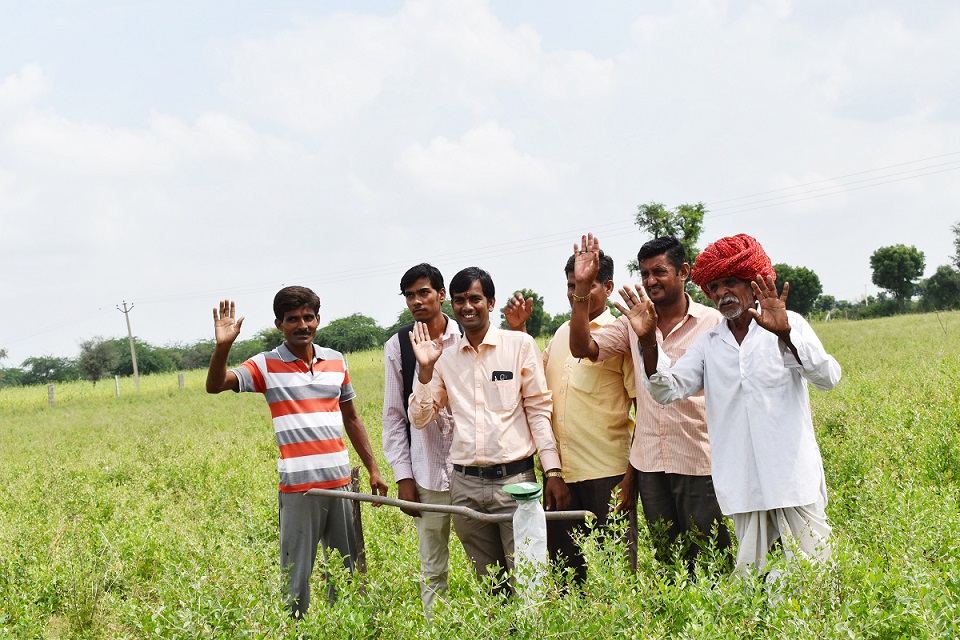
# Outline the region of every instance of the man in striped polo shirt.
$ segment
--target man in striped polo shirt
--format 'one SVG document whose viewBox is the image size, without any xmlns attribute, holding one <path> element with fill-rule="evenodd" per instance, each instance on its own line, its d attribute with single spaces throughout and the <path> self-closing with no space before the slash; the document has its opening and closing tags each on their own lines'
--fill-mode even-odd
<svg viewBox="0 0 960 640">
<path fill-rule="evenodd" d="M 320 298 L 306 287 L 292 286 L 279 290 L 274 299 L 275 324 L 284 336 L 284 343 L 272 351 L 260 353 L 233 369 L 227 370 L 226 365 L 231 347 L 239 334 L 244 317 L 235 318 L 235 303 L 224 299 L 214 311 L 216 346 L 209 369 L 206 385 L 208 393 L 227 391 L 263 393 L 270 407 L 280 456 L 278 463 L 281 566 L 287 574 L 286 597 L 291 616 L 302 617 L 310 603 L 309 579 L 316 557 L 318 546 L 322 541 L 324 558 L 331 549 L 341 553 L 346 567 L 352 570 L 358 557 L 350 501 L 333 498 L 307 496 L 303 493 L 312 488 L 337 489 L 349 485 L 351 473 L 349 455 L 343 437 L 344 430 L 370 475 L 371 490 L 376 494 L 387 495 L 387 489 L 374 458 L 364 425 L 352 401 L 355 397 L 344 358 L 339 352 L 313 344 L 319 321 Z M 328 580 L 328 595 L 331 600 L 336 596 L 333 585 Z"/>
</svg>

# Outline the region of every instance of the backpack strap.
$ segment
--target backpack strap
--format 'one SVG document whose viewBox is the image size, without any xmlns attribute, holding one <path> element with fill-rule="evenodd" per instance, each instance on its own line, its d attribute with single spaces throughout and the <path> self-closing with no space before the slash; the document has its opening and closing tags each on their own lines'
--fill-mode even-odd
<svg viewBox="0 0 960 640">
<path fill-rule="evenodd" d="M 414 324 L 409 324 L 400 327 L 397 333 L 401 354 L 401 368 L 403 387 L 403 395 L 402 397 L 405 415 L 408 409 L 409 399 L 413 389 L 413 383 L 416 361 L 410 336 Z M 411 425 L 407 420 L 407 438 L 409 444 L 411 437 Z"/>
<path fill-rule="evenodd" d="M 403 387 L 403 404 L 405 413 L 408 411 L 409 397 L 412 393 L 414 376 L 416 364 L 416 360 L 413 350 L 413 345 L 409 334 L 413 330 L 414 324 L 412 323 L 399 328 L 397 333 L 401 354 L 401 368 Z M 411 426 L 408 419 L 407 424 L 407 431 L 408 445 L 411 439 Z M 458 328 L 462 338 L 463 332 L 462 327 L 457 323 Z"/>
</svg>

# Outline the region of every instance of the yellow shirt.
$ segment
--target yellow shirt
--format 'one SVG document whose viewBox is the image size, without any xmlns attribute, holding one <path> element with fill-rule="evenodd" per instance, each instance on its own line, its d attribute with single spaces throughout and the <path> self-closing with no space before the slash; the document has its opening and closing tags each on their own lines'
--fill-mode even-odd
<svg viewBox="0 0 960 640">
<path fill-rule="evenodd" d="M 632 398 L 636 395 L 633 363 L 625 353 L 596 363 L 571 357 L 569 347 L 569 322 L 559 328 L 543 355 L 547 384 L 552 393 L 554 404 L 552 424 L 560 454 L 565 481 L 569 483 L 621 475 L 626 471 L 634 422 L 630 417 Z M 591 332 L 616 321 L 608 309 L 590 323 Z"/>
</svg>

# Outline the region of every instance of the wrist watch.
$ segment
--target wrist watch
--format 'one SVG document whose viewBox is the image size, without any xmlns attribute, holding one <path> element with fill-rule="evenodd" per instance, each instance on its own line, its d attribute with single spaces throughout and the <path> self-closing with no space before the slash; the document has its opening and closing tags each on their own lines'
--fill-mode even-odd
<svg viewBox="0 0 960 640">
<path fill-rule="evenodd" d="M 563 479 L 563 475 L 562 471 L 558 470 L 551 470 L 544 473 L 544 478 L 558 478 Z"/>
</svg>

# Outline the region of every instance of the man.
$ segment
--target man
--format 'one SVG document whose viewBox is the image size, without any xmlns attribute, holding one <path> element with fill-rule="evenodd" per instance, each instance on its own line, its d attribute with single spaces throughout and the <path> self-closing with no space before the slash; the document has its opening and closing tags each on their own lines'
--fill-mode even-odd
<svg viewBox="0 0 960 640">
<path fill-rule="evenodd" d="M 571 494 L 570 508 L 588 510 L 597 515 L 596 527 L 605 528 L 611 497 L 615 490 L 625 491 L 622 484 L 627 467 L 634 424 L 630 416 L 635 390 L 634 364 L 621 353 L 596 364 L 571 356 L 569 346 L 570 323 L 565 323 L 556 332 L 543 354 L 546 381 L 554 400 L 552 427 L 557 441 L 566 484 Z M 547 522 L 547 543 L 551 559 L 573 569 L 574 583 L 582 585 L 586 579 L 586 564 L 575 536 L 586 533 L 585 523 L 566 520 Z M 616 321 L 606 305 L 613 288 L 614 260 L 600 251 L 599 268 L 586 300 L 581 303 L 586 308 L 590 328 L 596 331 Z M 524 330 L 533 299 L 526 301 L 517 293 L 508 304 L 504 315 L 513 330 Z M 567 296 L 572 308 L 577 304 L 574 299 L 576 282 L 574 275 L 575 256 L 571 256 L 564 267 L 567 283 Z"/>
<path fill-rule="evenodd" d="M 450 445 L 453 433 L 453 419 L 448 407 L 439 411 L 435 419 L 422 429 L 411 429 L 407 409 L 416 365 L 409 334 L 414 325 L 406 325 L 390 338 L 384 348 L 384 368 L 385 376 L 382 437 L 385 457 L 393 469 L 400 499 L 415 502 L 450 505 Z M 446 295 L 443 278 L 439 270 L 431 265 L 424 263 L 410 268 L 400 280 L 400 289 L 414 320 L 425 324 L 430 338 L 451 349 L 461 336 L 458 325 L 440 311 Z M 450 514 L 404 509 L 405 513 L 414 517 L 418 535 L 421 570 L 421 600 L 428 620 L 436 598 L 444 596 L 447 590 L 449 548 Z"/>
<path fill-rule="evenodd" d="M 427 325 L 417 321 L 413 333 L 414 350 L 419 367 L 410 402 L 409 418 L 415 428 L 424 430 L 444 407 L 449 407 L 454 420 L 451 459 L 454 471 L 450 487 L 452 504 L 494 514 L 512 514 L 518 506 L 502 488 L 506 484 L 536 480 L 533 455 L 537 454 L 545 471 L 545 500 L 547 510 L 568 508 L 569 494 L 563 481 L 558 452 L 550 426 L 551 396 L 545 381 L 535 340 L 524 333 L 503 331 L 491 325 L 489 315 L 495 304 L 495 286 L 488 272 L 471 266 L 457 273 L 450 283 L 453 311 L 465 335 L 450 349 L 444 349 L 442 343 L 431 339 Z M 509 594 L 513 588 L 498 571 L 513 569 L 514 536 L 512 522 L 490 523 L 454 515 L 454 527 L 480 579 L 494 573 L 494 592 Z"/>
<path fill-rule="evenodd" d="M 665 407 L 652 398 L 648 392 L 638 390 L 636 426 L 620 509 L 633 508 L 635 497 L 639 496 L 657 559 L 662 562 L 670 561 L 673 545 L 679 541 L 685 545 L 684 556 L 691 571 L 695 560 L 716 529 L 715 545 L 723 551 L 730 546 L 730 536 L 722 517 L 711 478 L 710 446 L 705 419 L 704 399 L 702 393 Z M 722 320 L 719 312 L 694 302 L 684 290 L 690 270 L 683 247 L 675 237 L 665 236 L 646 242 L 638 253 L 641 280 L 657 311 L 656 338 L 671 358 L 678 359 L 700 335 L 716 326 Z M 630 353 L 637 381 L 642 379 L 642 363 L 635 335 L 627 318 L 623 317 L 599 330 L 589 330 L 587 304 L 578 302 L 585 295 L 598 270 L 599 240 L 589 235 L 583 239 L 584 252 L 575 251 L 576 264 L 574 302 L 570 325 L 570 347 L 572 355 L 600 361 Z"/>
<path fill-rule="evenodd" d="M 829 529 L 824 510 L 827 498 L 822 462 L 811 419 L 807 383 L 825 391 L 834 388 L 842 375 L 837 361 L 827 353 L 808 323 L 798 314 L 785 310 L 789 283 L 778 297 L 772 263 L 757 240 L 745 234 L 722 238 L 705 249 L 697 259 L 691 278 L 713 300 L 725 321 L 700 337 L 675 363 L 656 343 L 657 308 L 640 287 L 621 291 L 629 310 L 630 322 L 637 334 L 644 365 L 644 382 L 657 402 L 670 403 L 704 390 L 709 431 L 713 454 L 713 476 L 720 507 L 732 518 L 739 544 L 737 566 L 740 571 L 765 566 L 767 552 L 789 531 L 802 552 L 817 562 L 829 559 Z M 783 544 L 788 557 L 793 546 Z"/>
<path fill-rule="evenodd" d="M 352 571 L 357 558 L 357 546 L 354 538 L 352 508 L 348 500 L 308 496 L 303 493 L 313 488 L 336 489 L 349 485 L 351 473 L 349 455 L 343 440 L 344 430 L 369 473 L 372 492 L 386 496 L 387 489 L 373 456 L 364 425 L 352 401 L 355 397 L 345 361 L 339 352 L 312 344 L 319 322 L 320 298 L 306 287 L 292 286 L 279 290 L 274 299 L 275 326 L 283 333 L 284 343 L 272 351 L 260 353 L 228 372 L 226 365 L 231 347 L 239 334 L 244 317 L 236 319 L 234 302 L 224 299 L 214 311 L 216 346 L 211 360 L 206 383 L 208 394 L 226 391 L 263 393 L 270 407 L 280 456 L 279 506 L 281 566 L 287 574 L 286 596 L 288 609 L 294 618 L 302 617 L 310 605 L 309 579 L 316 557 L 318 544 L 322 542 L 324 559 L 332 548 L 342 555 L 345 566 Z M 328 580 L 328 595 L 331 600 L 336 596 L 333 585 Z"/>
</svg>

